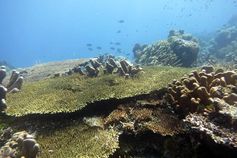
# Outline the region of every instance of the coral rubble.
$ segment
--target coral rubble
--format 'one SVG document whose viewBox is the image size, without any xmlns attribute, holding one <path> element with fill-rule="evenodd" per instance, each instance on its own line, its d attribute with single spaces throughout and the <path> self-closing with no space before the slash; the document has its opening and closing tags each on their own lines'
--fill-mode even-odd
<svg viewBox="0 0 237 158">
<path fill-rule="evenodd" d="M 196 38 L 189 34 L 185 34 L 183 30 L 177 31 L 171 30 L 169 34 L 168 39 L 163 41 L 160 41 L 154 44 L 146 46 L 141 46 L 138 44 L 136 44 L 133 50 L 134 56 L 136 58 L 136 62 L 141 64 L 148 65 L 163 65 L 180 66 L 189 67 L 193 64 L 194 64 L 197 59 L 197 57 L 199 50 L 199 44 Z"/>
</svg>

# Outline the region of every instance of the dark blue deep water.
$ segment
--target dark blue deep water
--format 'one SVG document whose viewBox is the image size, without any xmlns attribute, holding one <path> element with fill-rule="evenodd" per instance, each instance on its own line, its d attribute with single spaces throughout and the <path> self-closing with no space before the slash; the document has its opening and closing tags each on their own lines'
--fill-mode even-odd
<svg viewBox="0 0 237 158">
<path fill-rule="evenodd" d="M 99 54 L 108 53 L 122 56 L 126 56 L 131 59 L 133 58 L 132 49 L 135 43 L 151 43 L 158 40 L 167 38 L 169 30 L 174 29 L 181 29 L 198 36 L 204 36 L 216 31 L 230 19 L 232 15 L 237 14 L 237 4 L 236 0 L 0 0 L 0 60 L 4 60 L 17 67 L 23 67 L 32 65 L 38 63 L 76 58 L 94 57 Z"/>
</svg>

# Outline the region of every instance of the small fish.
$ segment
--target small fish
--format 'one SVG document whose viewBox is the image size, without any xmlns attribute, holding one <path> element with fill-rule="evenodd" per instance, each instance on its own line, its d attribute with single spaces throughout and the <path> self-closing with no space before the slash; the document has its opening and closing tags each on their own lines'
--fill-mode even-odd
<svg viewBox="0 0 237 158">
<path fill-rule="evenodd" d="M 92 48 L 88 48 L 89 51 L 93 51 L 93 49 Z"/>
<path fill-rule="evenodd" d="M 115 33 L 121 33 L 121 30 L 119 30 Z"/>
<path fill-rule="evenodd" d="M 120 48 L 118 48 L 117 51 L 119 53 L 121 53 L 122 52 Z"/>
<path fill-rule="evenodd" d="M 114 47 L 110 47 L 111 50 L 115 50 L 115 48 Z"/>
<path fill-rule="evenodd" d="M 124 23 L 126 21 L 122 20 L 119 20 L 118 23 Z"/>
<path fill-rule="evenodd" d="M 91 47 L 92 45 L 93 44 L 90 43 L 86 44 L 86 46 Z"/>
<path fill-rule="evenodd" d="M 115 45 L 121 45 L 121 43 L 120 42 L 116 42 Z"/>
<path fill-rule="evenodd" d="M 128 57 L 130 54 L 128 53 L 124 54 Z"/>
<path fill-rule="evenodd" d="M 99 49 L 97 50 L 101 50 L 103 48 L 99 46 L 95 48 Z"/>
<path fill-rule="evenodd" d="M 115 43 L 111 42 L 109 43 L 112 45 Z"/>
</svg>

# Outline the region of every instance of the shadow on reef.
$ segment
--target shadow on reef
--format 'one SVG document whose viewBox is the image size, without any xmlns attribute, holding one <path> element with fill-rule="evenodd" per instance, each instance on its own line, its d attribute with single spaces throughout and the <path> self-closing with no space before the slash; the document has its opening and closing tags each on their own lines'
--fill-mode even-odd
<svg viewBox="0 0 237 158">
<path fill-rule="evenodd" d="M 185 134 L 181 134 L 173 136 L 163 136 L 150 132 L 140 134 L 136 135 L 132 134 L 124 134 L 120 135 L 119 140 L 119 149 L 109 158 L 119 157 L 123 158 L 130 157 L 139 157 L 154 158 L 158 157 L 165 158 L 174 158 L 178 157 L 183 158 L 194 158 L 214 157 L 218 158 L 225 157 L 231 158 L 236 156 L 236 152 L 234 152 L 228 148 L 226 148 L 220 145 L 216 145 L 215 143 L 204 136 L 200 137 L 199 133 Z"/>
</svg>

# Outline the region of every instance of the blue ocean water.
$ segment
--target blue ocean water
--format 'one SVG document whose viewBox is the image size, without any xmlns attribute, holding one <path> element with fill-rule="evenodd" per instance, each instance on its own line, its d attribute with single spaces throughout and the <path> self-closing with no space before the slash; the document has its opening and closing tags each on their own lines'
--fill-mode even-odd
<svg viewBox="0 0 237 158">
<path fill-rule="evenodd" d="M 167 37 L 169 30 L 174 29 L 182 29 L 195 35 L 206 35 L 215 31 L 227 22 L 231 16 L 237 13 L 237 4 L 236 0 L 96 0 L 4 0 L 0 0 L 0 59 L 8 62 L 17 67 L 24 67 L 39 63 L 69 59 L 78 58 L 94 57 L 100 54 L 107 53 L 117 55 L 126 56 L 131 59 L 133 58 L 132 49 L 135 43 L 150 43 Z"/>
</svg>

